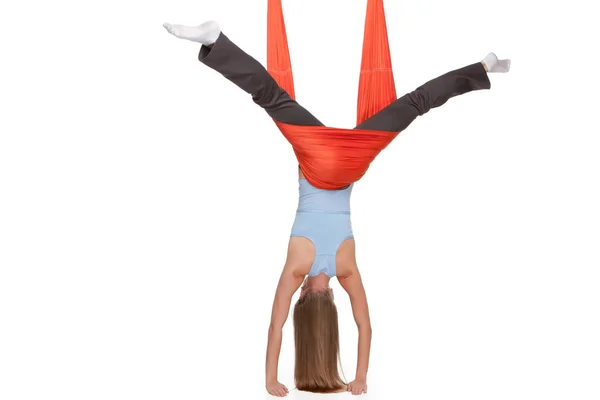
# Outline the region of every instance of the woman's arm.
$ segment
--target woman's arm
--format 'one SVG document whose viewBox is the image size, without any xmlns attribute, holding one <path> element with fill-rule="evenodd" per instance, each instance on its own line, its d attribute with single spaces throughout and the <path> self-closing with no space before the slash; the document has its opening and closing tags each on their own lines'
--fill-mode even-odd
<svg viewBox="0 0 600 400">
<path fill-rule="evenodd" d="M 270 324 L 268 334 L 268 340 L 266 360 L 266 379 L 267 385 L 277 382 L 278 367 L 278 363 L 282 339 L 282 329 L 288 317 L 292 296 L 300 286 L 303 280 L 302 276 L 297 276 L 292 268 L 286 265 L 281 275 L 277 288 L 274 299 Z"/>
<path fill-rule="evenodd" d="M 358 268 L 354 267 L 350 273 L 343 277 L 339 277 L 340 284 L 348 294 L 351 302 L 353 314 L 358 330 L 358 350 L 357 365 L 355 381 L 366 381 L 370 353 L 371 339 L 372 334 L 368 306 L 366 295 Z"/>
</svg>

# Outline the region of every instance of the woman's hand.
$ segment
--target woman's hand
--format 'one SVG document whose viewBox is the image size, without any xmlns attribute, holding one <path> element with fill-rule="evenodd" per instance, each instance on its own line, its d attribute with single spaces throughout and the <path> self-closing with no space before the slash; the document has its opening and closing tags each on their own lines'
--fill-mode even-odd
<svg viewBox="0 0 600 400">
<path fill-rule="evenodd" d="M 268 393 L 274 396 L 281 397 L 285 397 L 289 392 L 286 386 L 282 384 L 277 381 L 272 381 L 274 382 L 267 382 L 266 387 Z"/>
<path fill-rule="evenodd" d="M 349 383 L 347 389 L 350 392 L 354 395 L 359 395 L 363 393 L 367 393 L 367 388 L 366 379 L 355 379 L 355 380 Z"/>
</svg>

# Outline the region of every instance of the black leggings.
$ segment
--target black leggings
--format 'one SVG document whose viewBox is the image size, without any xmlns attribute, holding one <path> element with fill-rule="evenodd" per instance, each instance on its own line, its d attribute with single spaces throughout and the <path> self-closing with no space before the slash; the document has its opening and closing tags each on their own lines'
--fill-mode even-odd
<svg viewBox="0 0 600 400">
<path fill-rule="evenodd" d="M 242 50 L 221 33 L 215 43 L 210 47 L 202 46 L 198 57 L 201 62 L 220 73 L 247 93 L 251 94 L 254 102 L 260 106 L 276 121 L 288 124 L 307 126 L 324 126 L 321 122 L 293 99 L 277 83 L 264 67 L 256 60 Z M 400 132 L 406 128 L 419 116 L 445 103 L 451 98 L 474 90 L 489 89 L 491 85 L 482 63 L 478 62 L 447 73 L 427 82 L 413 91 L 401 97 L 354 128 L 357 129 L 374 130 Z"/>
</svg>

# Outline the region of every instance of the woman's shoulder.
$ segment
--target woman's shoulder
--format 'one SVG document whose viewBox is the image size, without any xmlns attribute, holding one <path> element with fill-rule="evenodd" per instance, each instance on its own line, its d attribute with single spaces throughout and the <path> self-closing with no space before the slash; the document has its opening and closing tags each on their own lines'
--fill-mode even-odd
<svg viewBox="0 0 600 400">
<path fill-rule="evenodd" d="M 304 276 L 308 274 L 315 258 L 316 252 L 313 242 L 309 239 L 304 237 L 292 236 L 289 241 L 286 262 L 286 269 L 293 271 L 294 275 Z"/>
<path fill-rule="evenodd" d="M 336 276 L 340 279 L 351 275 L 358 270 L 356 259 L 355 246 L 355 242 L 354 238 L 350 238 L 345 240 L 340 245 L 337 252 L 336 257 Z"/>
</svg>

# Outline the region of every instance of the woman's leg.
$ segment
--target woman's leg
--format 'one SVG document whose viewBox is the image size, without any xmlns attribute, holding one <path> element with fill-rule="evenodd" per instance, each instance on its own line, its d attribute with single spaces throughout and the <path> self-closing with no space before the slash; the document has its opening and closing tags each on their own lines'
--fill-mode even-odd
<svg viewBox="0 0 600 400">
<path fill-rule="evenodd" d="M 289 96 L 287 92 L 281 88 L 264 67 L 256 60 L 242 50 L 225 36 L 215 22 L 211 21 L 197 27 L 193 27 L 165 24 L 165 28 L 177 37 L 197 42 L 202 44 L 198 57 L 201 62 L 218 72 L 246 92 L 252 95 L 253 101 L 264 109 L 270 117 L 279 122 L 296 125 L 311 126 L 324 126 L 321 122 Z"/>
<path fill-rule="evenodd" d="M 407 128 L 417 117 L 427 113 L 430 109 L 438 107 L 447 102 L 450 98 L 476 90 L 489 89 L 491 85 L 488 76 L 488 72 L 508 72 L 510 65 L 510 60 L 498 60 L 492 52 L 484 60 L 450 72 L 429 81 L 412 92 L 401 97 L 359 125 L 355 129 L 377 130 L 395 132 L 400 132 Z"/>
</svg>

